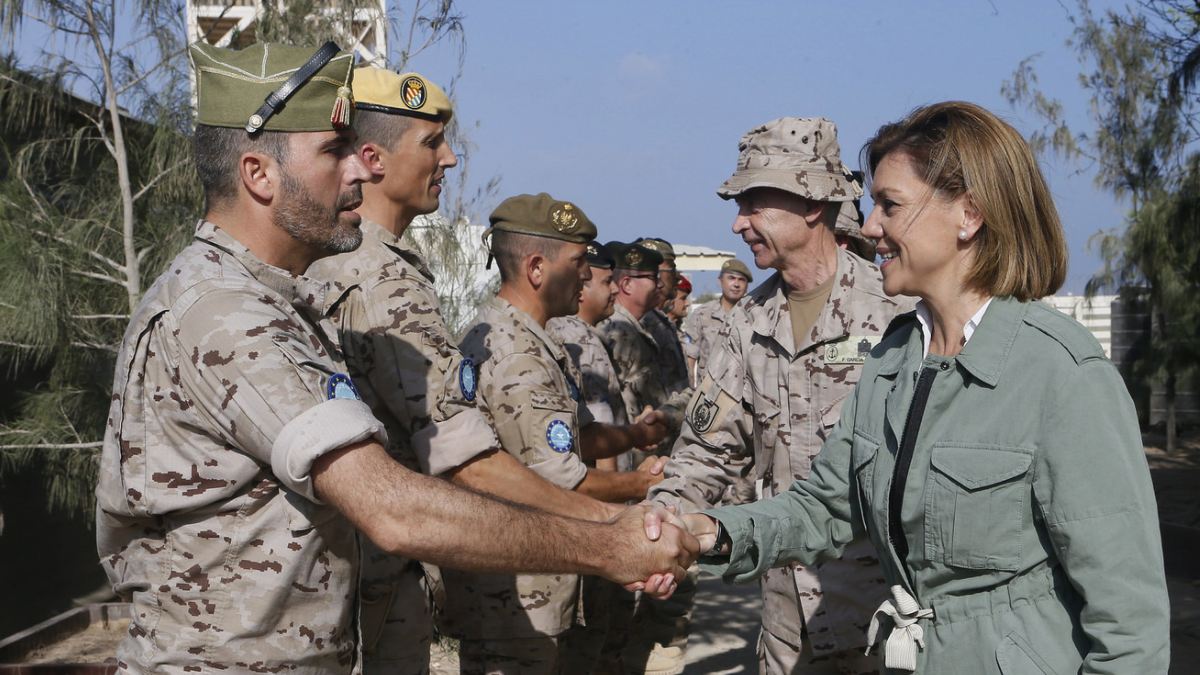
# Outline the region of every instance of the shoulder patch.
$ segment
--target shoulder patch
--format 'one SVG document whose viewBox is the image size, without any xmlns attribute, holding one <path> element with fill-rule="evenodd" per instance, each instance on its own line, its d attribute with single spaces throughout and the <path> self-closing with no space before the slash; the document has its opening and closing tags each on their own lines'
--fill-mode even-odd
<svg viewBox="0 0 1200 675">
<path fill-rule="evenodd" d="M 685 418 L 688 424 L 698 436 L 704 437 L 720 430 L 726 417 L 733 408 L 739 405 L 734 398 L 712 382 L 711 378 L 706 377 L 705 381 L 696 391 L 685 413 Z"/>
<path fill-rule="evenodd" d="M 573 434 L 569 426 L 561 420 L 555 420 L 551 421 L 547 427 L 546 432 L 546 439 L 551 449 L 559 453 L 565 453 L 571 450 L 573 446 Z"/>
<path fill-rule="evenodd" d="M 1073 318 L 1039 301 L 1030 302 L 1024 318 L 1025 323 L 1039 330 L 1058 342 L 1068 351 L 1077 363 L 1090 358 L 1104 358 L 1103 348 L 1093 335 Z"/>
<path fill-rule="evenodd" d="M 331 376 L 327 384 L 327 396 L 328 400 L 339 399 L 361 400 L 361 397 L 351 379 L 346 374 L 338 373 Z"/>
<path fill-rule="evenodd" d="M 461 393 L 467 401 L 474 401 L 476 397 L 477 391 L 478 371 L 472 359 L 468 358 L 464 358 L 460 364 L 459 373 L 459 381 Z"/>
</svg>

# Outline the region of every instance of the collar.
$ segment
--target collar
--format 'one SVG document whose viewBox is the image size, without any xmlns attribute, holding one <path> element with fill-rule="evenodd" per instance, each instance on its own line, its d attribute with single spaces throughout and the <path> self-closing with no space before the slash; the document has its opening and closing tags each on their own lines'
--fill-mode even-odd
<svg viewBox="0 0 1200 675">
<path fill-rule="evenodd" d="M 955 359 L 957 363 L 985 385 L 992 387 L 997 385 L 1027 312 L 1030 304 L 1021 302 L 1009 296 L 991 299 L 973 320 L 977 324 L 969 341 Z M 879 371 L 880 376 L 895 375 L 916 351 L 924 340 L 918 325 L 910 332 L 906 347 L 889 350 L 889 354 L 884 356 Z"/>
<path fill-rule="evenodd" d="M 916 316 L 922 333 L 923 347 L 923 358 L 930 354 L 932 315 L 926 302 L 922 299 L 915 304 Z M 977 312 L 966 323 L 963 328 L 964 346 L 970 341 L 985 313 L 994 298 L 989 298 Z"/>
<path fill-rule="evenodd" d="M 265 263 L 239 241 L 215 224 L 205 220 L 201 220 L 194 235 L 195 239 L 225 252 L 239 262 L 255 280 L 283 296 L 291 304 L 299 309 L 308 309 L 323 315 L 328 308 L 327 303 L 331 295 L 327 291 L 326 284 L 302 275 L 295 275 L 288 271 Z"/>
<path fill-rule="evenodd" d="M 492 296 L 488 303 L 488 307 L 512 319 L 519 325 L 537 337 L 543 344 L 552 358 L 560 362 L 567 357 L 556 341 L 529 315 L 499 296 Z"/>
<path fill-rule="evenodd" d="M 401 238 L 379 224 L 364 218 L 361 223 L 361 229 L 364 235 L 364 244 L 368 237 L 373 237 L 396 254 L 411 264 L 432 283 L 434 278 L 424 257 L 414 249 L 404 244 Z"/>
<path fill-rule="evenodd" d="M 748 310 L 754 305 L 761 306 L 764 311 L 754 313 L 751 327 L 753 331 L 763 336 L 772 338 L 792 354 L 798 354 L 818 344 L 842 339 L 850 335 L 850 313 L 837 311 L 838 307 L 850 301 L 859 264 L 854 254 L 839 248 L 837 268 L 834 274 L 836 279 L 831 290 L 830 295 L 817 320 L 815 340 L 811 334 L 804 336 L 798 345 L 793 335 L 787 297 L 787 287 L 779 272 L 775 272 L 770 279 L 747 295 L 739 304 Z"/>
<path fill-rule="evenodd" d="M 619 302 L 615 303 L 614 315 L 607 320 L 615 320 L 618 316 L 623 320 L 627 321 L 633 325 L 639 333 L 656 345 L 657 345 L 653 337 L 640 321 L 635 318 L 630 311 Z M 644 316 L 648 316 L 651 312 L 647 312 Z"/>
</svg>

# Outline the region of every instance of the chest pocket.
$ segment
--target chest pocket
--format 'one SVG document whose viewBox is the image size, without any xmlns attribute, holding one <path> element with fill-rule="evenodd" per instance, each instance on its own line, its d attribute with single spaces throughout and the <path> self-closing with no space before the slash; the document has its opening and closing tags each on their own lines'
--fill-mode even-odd
<svg viewBox="0 0 1200 675">
<path fill-rule="evenodd" d="M 961 568 L 1015 571 L 1020 566 L 1022 544 L 1021 534 L 1027 519 L 1031 520 L 1029 476 L 1034 452 L 1029 449 L 986 445 L 936 444 L 932 453 L 932 465 L 925 509 L 925 553 L 930 560 Z"/>
</svg>

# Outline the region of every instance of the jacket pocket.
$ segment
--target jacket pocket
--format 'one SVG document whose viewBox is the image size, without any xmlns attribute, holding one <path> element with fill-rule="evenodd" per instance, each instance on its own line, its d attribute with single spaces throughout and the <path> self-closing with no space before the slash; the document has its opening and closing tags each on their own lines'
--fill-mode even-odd
<svg viewBox="0 0 1200 675">
<path fill-rule="evenodd" d="M 1019 567 L 1022 548 L 1021 536 L 1028 511 L 1029 490 L 1028 477 L 1033 455 L 1031 449 L 975 444 L 939 444 L 934 445 L 925 509 L 925 545 L 927 557 L 932 561 L 963 568 L 1014 571 Z"/>
<path fill-rule="evenodd" d="M 996 650 L 996 657 L 999 668 L 1002 675 L 1057 675 L 1055 671 L 1045 662 L 1020 634 L 1014 632 L 1010 634 L 1001 641 Z"/>
<path fill-rule="evenodd" d="M 851 464 L 854 474 L 858 492 L 857 496 L 860 504 L 858 511 L 860 521 L 857 525 L 862 527 L 864 531 L 870 533 L 874 531 L 869 525 L 868 521 L 872 518 L 873 511 L 870 507 L 871 501 L 871 492 L 874 488 L 874 475 L 878 462 L 876 461 L 881 443 L 867 436 L 856 431 L 853 436 L 851 450 Z M 874 539 L 872 534 L 872 540 L 879 550 L 885 550 Z"/>
</svg>

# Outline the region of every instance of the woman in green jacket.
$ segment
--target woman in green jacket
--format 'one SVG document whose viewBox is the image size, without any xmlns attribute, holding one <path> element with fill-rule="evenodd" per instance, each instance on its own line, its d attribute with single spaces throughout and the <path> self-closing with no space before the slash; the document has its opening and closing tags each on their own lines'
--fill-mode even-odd
<svg viewBox="0 0 1200 675">
<path fill-rule="evenodd" d="M 920 296 L 917 311 L 897 318 L 867 361 L 861 379 L 806 481 L 771 500 L 683 517 L 704 546 L 715 546 L 701 561 L 731 582 L 746 582 L 787 561 L 807 564 L 834 557 L 855 534 L 865 531 L 880 554 L 893 595 L 871 618 L 869 634 L 891 672 L 949 675 L 1166 674 L 1168 661 L 1168 607 L 1156 507 L 1132 402 L 1117 372 L 1095 339 L 1075 321 L 1037 301 L 1061 287 L 1068 262 L 1060 219 L 1030 147 L 1014 129 L 977 105 L 949 102 L 918 109 L 901 122 L 883 126 L 864 149 L 875 204 L 863 233 L 877 240 L 886 293 Z"/>
</svg>

